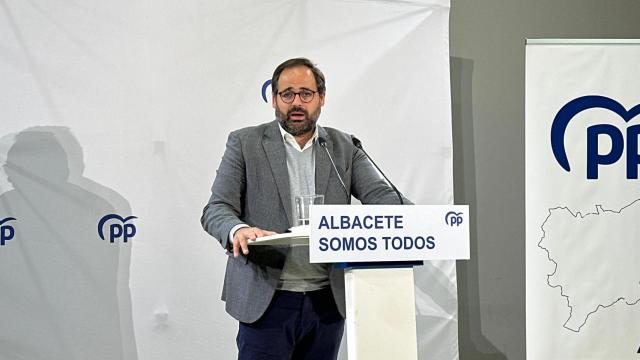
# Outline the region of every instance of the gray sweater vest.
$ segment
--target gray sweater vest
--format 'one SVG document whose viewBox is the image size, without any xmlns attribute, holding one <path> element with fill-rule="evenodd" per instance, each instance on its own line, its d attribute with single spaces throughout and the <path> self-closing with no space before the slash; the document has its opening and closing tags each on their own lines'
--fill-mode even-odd
<svg viewBox="0 0 640 360">
<path fill-rule="evenodd" d="M 300 245 L 296 246 L 294 245 L 286 259 L 282 273 L 278 285 L 278 289 L 292 291 L 314 291 L 329 285 L 328 270 L 328 264 L 309 264 L 308 246 Z M 316 144 L 308 148 L 301 152 L 294 148 L 292 144 L 285 142 L 286 158 L 290 187 L 292 216 L 291 223 L 296 225 L 295 197 L 303 195 L 311 195 L 315 194 L 315 158 Z"/>
</svg>

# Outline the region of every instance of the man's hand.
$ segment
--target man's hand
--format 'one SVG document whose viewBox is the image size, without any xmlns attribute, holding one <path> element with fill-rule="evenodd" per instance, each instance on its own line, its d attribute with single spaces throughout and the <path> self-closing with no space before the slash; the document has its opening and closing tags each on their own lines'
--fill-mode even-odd
<svg viewBox="0 0 640 360">
<path fill-rule="evenodd" d="M 249 252 L 248 245 L 248 241 L 255 241 L 257 237 L 262 237 L 277 234 L 272 231 L 264 230 L 254 227 L 245 227 L 237 230 L 233 237 L 233 251 L 234 257 L 238 257 L 241 249 L 245 257 Z"/>
</svg>

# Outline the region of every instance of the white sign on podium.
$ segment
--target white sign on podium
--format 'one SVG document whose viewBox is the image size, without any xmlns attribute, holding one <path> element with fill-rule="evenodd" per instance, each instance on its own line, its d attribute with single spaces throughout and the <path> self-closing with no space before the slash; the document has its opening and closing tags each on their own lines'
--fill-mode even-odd
<svg viewBox="0 0 640 360">
<path fill-rule="evenodd" d="M 397 261 L 469 259 L 469 240 L 468 205 L 414 205 L 410 206 L 396 205 L 314 205 L 310 211 L 310 262 L 316 263 Z"/>
</svg>

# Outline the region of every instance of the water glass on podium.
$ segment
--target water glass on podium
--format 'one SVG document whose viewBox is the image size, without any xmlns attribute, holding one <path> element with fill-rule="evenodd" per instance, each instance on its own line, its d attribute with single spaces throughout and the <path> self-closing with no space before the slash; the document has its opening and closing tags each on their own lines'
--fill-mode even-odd
<svg viewBox="0 0 640 360">
<path fill-rule="evenodd" d="M 296 225 L 299 226 L 305 225 L 309 225 L 309 206 L 313 204 L 314 205 L 320 205 L 324 203 L 324 195 L 319 195 L 315 194 L 313 195 L 303 195 L 295 197 L 296 219 Z"/>
</svg>

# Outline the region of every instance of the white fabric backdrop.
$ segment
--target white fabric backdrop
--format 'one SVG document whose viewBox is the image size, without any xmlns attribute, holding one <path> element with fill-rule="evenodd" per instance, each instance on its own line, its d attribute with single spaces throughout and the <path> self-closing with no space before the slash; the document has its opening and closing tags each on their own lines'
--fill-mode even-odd
<svg viewBox="0 0 640 360">
<path fill-rule="evenodd" d="M 638 359 L 640 325 L 640 268 L 637 218 L 640 214 L 638 179 L 626 179 L 626 152 L 637 154 L 638 149 L 630 147 L 626 128 L 638 125 L 638 116 L 630 118 L 628 124 L 619 114 L 601 107 L 589 108 L 576 114 L 568 123 L 563 141 L 571 171 L 565 171 L 555 159 L 550 142 L 551 126 L 559 110 L 572 100 L 586 96 L 602 96 L 617 102 L 626 110 L 639 106 L 640 85 L 634 80 L 640 78 L 640 42 L 623 44 L 606 44 L 607 40 L 582 43 L 570 40 L 553 44 L 527 44 L 526 51 L 526 278 L 527 359 Z M 607 123 L 620 130 L 624 139 L 624 152 L 616 163 L 598 167 L 598 179 L 587 179 L 587 127 Z M 598 138 L 598 154 L 608 154 L 613 143 L 606 135 Z"/>
<path fill-rule="evenodd" d="M 261 88 L 277 64 L 290 57 L 305 56 L 317 63 L 327 76 L 327 98 L 319 123 L 356 134 L 386 173 L 408 197 L 418 204 L 448 204 L 453 202 L 448 40 L 449 0 L 387 1 L 236 0 L 232 1 L 77 2 L 0 0 L 0 114 L 0 161 L 8 157 L 33 176 L 0 176 L 0 219 L 15 216 L 16 238 L 0 248 L 0 313 L 3 318 L 12 314 L 20 324 L 0 329 L 0 358 L 35 359 L 54 348 L 62 349 L 45 359 L 229 359 L 235 356 L 236 323 L 224 311 L 220 296 L 225 257 L 218 243 L 201 230 L 199 221 L 229 130 L 273 120 L 273 108 L 262 100 Z M 420 358 L 451 359 L 458 358 L 455 262 L 439 262 L 416 269 L 417 320 Z M 135 215 L 136 235 L 130 243 L 113 245 L 98 239 L 95 228 L 100 215 L 112 211 L 124 216 Z M 116 350 L 91 351 L 104 331 L 116 333 L 110 340 Z M 21 151 L 16 142 L 35 152 L 42 161 L 12 155 Z M 61 162 L 68 164 L 68 181 L 53 184 L 52 175 L 66 177 Z M 61 240 L 45 247 L 39 243 L 53 232 Z M 87 291 L 87 284 L 104 273 L 104 284 Z M 59 330 L 73 322 L 84 323 L 83 331 Z M 106 266 L 82 259 L 102 256 L 111 259 Z M 88 304 L 100 303 L 99 299 L 109 299 L 107 310 Z M 74 312 L 66 303 L 72 300 L 85 311 Z M 95 199 L 91 204 L 74 205 L 82 197 Z M 115 318 L 120 320 L 98 326 L 96 322 Z M 39 220 L 38 233 L 27 229 Z M 30 321 L 22 315 L 38 312 Z M 88 274 L 76 279 L 67 273 Z M 104 318 L 90 315 L 105 311 Z M 39 297 L 41 303 L 26 300 Z"/>
</svg>

